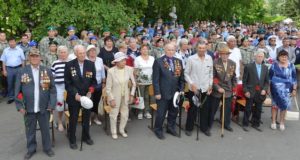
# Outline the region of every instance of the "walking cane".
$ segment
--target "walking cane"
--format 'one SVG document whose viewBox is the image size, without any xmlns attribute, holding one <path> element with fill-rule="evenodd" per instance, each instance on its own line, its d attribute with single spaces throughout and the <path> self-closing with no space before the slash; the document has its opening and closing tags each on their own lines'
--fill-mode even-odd
<svg viewBox="0 0 300 160">
<path fill-rule="evenodd" d="M 197 107 L 197 124 L 198 122 L 197 127 L 197 136 L 196 140 L 198 141 L 199 140 L 199 136 L 200 124 L 200 108 L 202 104 L 201 105 L 202 96 L 202 92 L 200 88 L 199 93 L 199 97 L 198 97 L 200 105 L 198 106 Z"/>
<path fill-rule="evenodd" d="M 225 113 L 224 115 L 225 107 L 225 91 L 223 94 L 222 110 L 222 121 L 221 134 L 222 139 L 224 136 L 224 117 Z"/>
<path fill-rule="evenodd" d="M 81 139 L 80 150 L 81 151 L 82 151 L 83 141 L 84 127 L 84 122 L 83 124 L 84 117 L 83 110 L 84 110 L 82 107 L 82 121 L 81 119 L 82 127 Z"/>
</svg>

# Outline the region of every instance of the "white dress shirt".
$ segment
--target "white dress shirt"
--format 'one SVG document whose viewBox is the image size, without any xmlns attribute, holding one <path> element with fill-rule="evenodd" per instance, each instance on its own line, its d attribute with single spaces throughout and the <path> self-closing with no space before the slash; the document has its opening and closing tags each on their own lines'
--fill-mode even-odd
<svg viewBox="0 0 300 160">
<path fill-rule="evenodd" d="M 186 67 L 184 71 L 185 80 L 187 81 L 189 85 L 189 89 L 191 90 L 191 84 L 195 84 L 197 88 L 202 90 L 202 92 L 207 92 L 208 88 L 212 86 L 213 80 L 213 62 L 211 56 L 210 56 L 207 54 L 205 54 L 205 58 L 202 61 L 198 55 L 199 54 L 194 54 L 187 59 L 187 62 Z"/>
<path fill-rule="evenodd" d="M 35 68 L 36 67 L 31 66 L 33 76 L 34 84 L 34 113 L 38 113 L 40 111 L 39 104 L 39 88 L 40 86 L 39 81 L 40 83 L 39 78 L 39 67 Z"/>
<path fill-rule="evenodd" d="M 240 62 L 242 58 L 241 55 L 240 49 L 235 47 L 236 48 L 230 49 L 231 54 L 230 52 L 229 59 L 235 62 L 236 64 L 236 69 L 235 71 L 236 75 L 237 80 L 238 78 L 239 83 L 241 83 L 240 76 Z"/>
</svg>

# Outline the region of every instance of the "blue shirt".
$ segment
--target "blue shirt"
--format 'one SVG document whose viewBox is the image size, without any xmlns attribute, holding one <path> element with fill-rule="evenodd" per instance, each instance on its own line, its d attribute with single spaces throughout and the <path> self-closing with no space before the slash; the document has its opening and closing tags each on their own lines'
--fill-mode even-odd
<svg viewBox="0 0 300 160">
<path fill-rule="evenodd" d="M 260 79 L 261 71 L 261 64 L 256 64 L 256 68 L 258 75 L 259 80 Z"/>
<path fill-rule="evenodd" d="M 22 49 L 18 47 L 13 48 L 7 47 L 9 48 L 4 49 L 3 53 L 1 57 L 1 61 L 5 63 L 6 66 L 11 67 L 15 67 L 21 65 L 25 59 L 24 53 Z"/>
</svg>

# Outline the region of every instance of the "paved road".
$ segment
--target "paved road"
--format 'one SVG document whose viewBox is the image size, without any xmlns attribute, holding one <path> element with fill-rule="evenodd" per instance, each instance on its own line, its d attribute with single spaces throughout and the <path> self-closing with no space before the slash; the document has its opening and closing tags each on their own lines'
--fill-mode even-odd
<svg viewBox="0 0 300 160">
<path fill-rule="evenodd" d="M 148 120 L 139 120 L 133 119 L 128 125 L 128 138 L 120 138 L 117 140 L 113 140 L 105 134 L 102 128 L 94 125 L 91 128 L 91 135 L 96 145 L 90 146 L 84 145 L 83 151 L 76 151 L 69 149 L 68 142 L 64 133 L 55 132 L 56 136 L 55 157 L 49 159 L 42 151 L 40 133 L 37 137 L 38 143 L 38 149 L 32 160 L 46 160 L 50 159 L 61 160 L 100 160 L 192 160 L 198 159 L 209 160 L 300 160 L 299 144 L 300 140 L 300 125 L 299 121 L 289 122 L 286 123 L 286 131 L 282 132 L 278 130 L 274 131 L 269 128 L 270 122 L 270 108 L 265 108 L 263 116 L 263 132 L 259 132 L 253 129 L 246 133 L 237 125 L 233 124 L 234 133 L 225 132 L 225 137 L 220 139 L 220 125 L 216 124 L 212 130 L 212 136 L 207 138 L 204 134 L 200 134 L 200 140 L 195 142 L 196 132 L 194 132 L 192 137 L 187 137 L 184 133 L 180 139 L 167 134 L 164 141 L 158 140 L 154 135 L 147 127 L 150 121 Z M 0 160 L 21 160 L 26 152 L 26 145 L 23 122 L 20 114 L 16 112 L 14 104 L 8 105 L 4 101 L 0 105 Z M 77 138 L 79 141 L 80 133 L 80 128 L 78 128 L 78 134 Z"/>
</svg>

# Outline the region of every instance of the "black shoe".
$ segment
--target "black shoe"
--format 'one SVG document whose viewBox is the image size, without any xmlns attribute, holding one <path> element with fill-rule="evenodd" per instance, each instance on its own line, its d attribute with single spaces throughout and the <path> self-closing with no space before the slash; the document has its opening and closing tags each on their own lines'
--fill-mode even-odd
<svg viewBox="0 0 300 160">
<path fill-rule="evenodd" d="M 210 137 L 211 136 L 211 132 L 208 130 L 203 132 L 206 136 Z"/>
<path fill-rule="evenodd" d="M 230 127 L 225 127 L 226 130 L 230 132 L 233 132 L 233 129 L 229 126 Z"/>
<path fill-rule="evenodd" d="M 191 136 L 192 135 L 192 131 L 185 131 L 185 133 L 187 136 Z"/>
<path fill-rule="evenodd" d="M 14 102 L 14 99 L 9 99 L 7 102 L 7 104 L 10 104 Z"/>
<path fill-rule="evenodd" d="M 89 145 L 93 145 L 94 144 L 93 140 L 89 139 L 83 141 L 85 142 L 85 143 Z"/>
<path fill-rule="evenodd" d="M 253 128 L 260 132 L 262 132 L 262 131 L 261 127 L 260 129 L 259 126 L 256 125 L 252 125 Z"/>
<path fill-rule="evenodd" d="M 164 140 L 165 138 L 165 136 L 161 133 L 154 132 L 157 138 L 161 140 Z"/>
<path fill-rule="evenodd" d="M 243 126 L 243 130 L 246 132 L 250 131 L 249 130 L 248 126 Z"/>
<path fill-rule="evenodd" d="M 174 136 L 178 136 L 178 133 L 177 135 L 176 131 L 168 129 L 167 130 L 166 132 Z"/>
<path fill-rule="evenodd" d="M 47 151 L 45 151 L 45 154 L 49 157 L 53 157 L 55 155 L 53 151 L 51 149 Z"/>
<path fill-rule="evenodd" d="M 35 151 L 33 152 L 27 152 L 25 156 L 24 155 L 24 160 L 28 160 L 37 152 Z"/>
<path fill-rule="evenodd" d="M 70 148 L 74 150 L 78 149 L 78 147 L 76 143 L 70 143 Z"/>
</svg>

